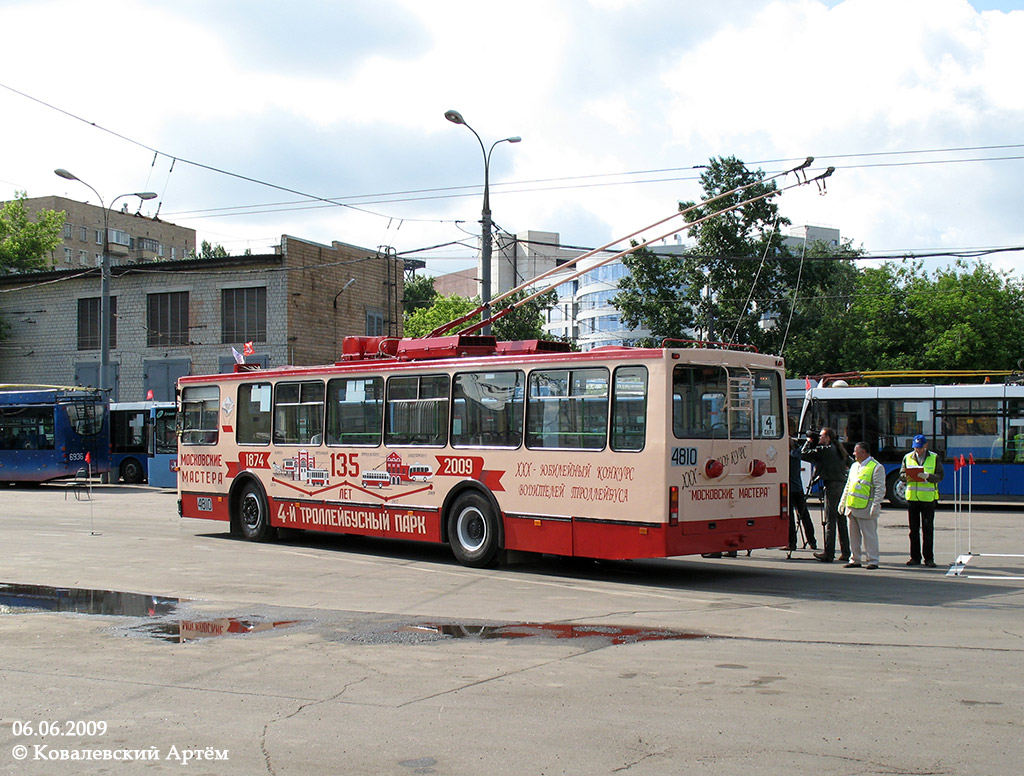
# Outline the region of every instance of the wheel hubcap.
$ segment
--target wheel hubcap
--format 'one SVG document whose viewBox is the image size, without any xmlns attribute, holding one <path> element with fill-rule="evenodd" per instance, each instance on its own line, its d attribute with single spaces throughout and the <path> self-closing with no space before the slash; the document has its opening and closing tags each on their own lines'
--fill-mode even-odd
<svg viewBox="0 0 1024 776">
<path fill-rule="evenodd" d="M 468 508 L 459 515 L 457 522 L 457 533 L 459 542 L 466 551 L 473 552 L 479 550 L 483 545 L 486 538 L 486 526 L 483 516 L 476 508 Z"/>
</svg>

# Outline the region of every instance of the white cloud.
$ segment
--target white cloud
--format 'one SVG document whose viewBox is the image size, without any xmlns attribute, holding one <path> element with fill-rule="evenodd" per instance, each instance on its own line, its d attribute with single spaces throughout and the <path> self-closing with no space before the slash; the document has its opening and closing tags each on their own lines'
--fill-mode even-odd
<svg viewBox="0 0 1024 776">
<path fill-rule="evenodd" d="M 496 147 L 491 166 L 495 221 L 509 230 L 559 230 L 568 242 L 595 245 L 635 230 L 672 212 L 678 200 L 700 196 L 693 167 L 717 155 L 734 155 L 772 171 L 812 153 L 838 169 L 824 198 L 807 189 L 786 194 L 781 210 L 796 223 L 832 224 L 870 251 L 1024 245 L 1019 209 L 1020 160 L 906 165 L 987 156 L 1021 156 L 1021 149 L 892 156 L 856 155 L 1017 144 L 1024 135 L 1024 94 L 1017 83 L 1024 68 L 1024 12 L 977 11 L 965 0 L 724 0 L 711 4 L 698 0 L 523 0 L 511 6 L 460 0 L 382 0 L 378 2 L 303 0 L 286 5 L 265 1 L 206 3 L 189 0 L 159 5 L 133 0 L 0 2 L 0 27 L 10 32 L 0 53 L 0 83 L 175 157 L 171 160 L 2 88 L 0 198 L 14 192 L 87 194 L 52 176 L 53 167 L 68 167 L 108 195 L 149 187 L 162 193 L 162 211 L 232 249 L 273 243 L 284 232 L 312 239 L 411 249 L 462 238 L 479 227 L 479 190 L 458 198 L 420 190 L 480 185 L 483 161 L 474 137 L 443 119 L 445 109 L 459 109 L 486 143 L 521 134 L 522 145 Z M 270 208 L 256 216 L 199 218 L 194 211 L 296 200 L 296 196 L 192 167 L 182 157 L 322 197 L 417 190 L 392 202 L 360 202 L 380 216 L 329 209 Z M 649 183 L 611 186 L 611 173 L 653 169 Z M 470 258 L 472 250 L 445 248 L 425 255 Z M 550 184 L 537 180 L 608 175 Z"/>
</svg>

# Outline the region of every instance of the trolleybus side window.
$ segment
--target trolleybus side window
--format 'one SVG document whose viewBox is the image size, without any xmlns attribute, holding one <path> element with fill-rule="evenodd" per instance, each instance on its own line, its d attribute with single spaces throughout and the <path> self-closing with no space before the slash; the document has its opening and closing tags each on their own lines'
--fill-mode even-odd
<svg viewBox="0 0 1024 776">
<path fill-rule="evenodd" d="M 523 425 L 523 401 L 525 377 L 523 371 L 486 371 L 458 374 L 454 377 L 451 443 L 453 447 L 495 447 L 516 448 L 521 444 Z"/>
<path fill-rule="evenodd" d="M 322 381 L 280 382 L 275 385 L 274 394 L 274 408 L 275 418 L 273 438 L 275 444 L 321 444 L 323 437 L 323 427 L 325 396 L 325 387 Z"/>
<path fill-rule="evenodd" d="M 618 367 L 614 373 L 613 394 L 612 401 L 611 448 L 616 451 L 641 451 L 645 445 L 647 401 L 647 386 L 648 376 L 646 367 Z"/>
<path fill-rule="evenodd" d="M 601 368 L 590 369 L 535 371 L 530 374 L 527 413 L 527 447 L 534 448 L 577 449 L 600 450 L 605 448 L 609 409 L 608 370 Z"/>
<path fill-rule="evenodd" d="M 676 438 L 723 438 L 728 435 L 726 405 L 727 380 L 725 371 L 721 367 L 676 365 L 673 374 L 673 433 Z"/>
<path fill-rule="evenodd" d="M 33 407 L 14 406 L 0 407 L 0 449 L 16 450 L 21 449 L 54 449 L 54 410 L 52 405 Z"/>
<path fill-rule="evenodd" d="M 247 383 L 239 386 L 237 397 L 237 443 L 245 444 L 269 445 L 271 441 L 272 411 L 272 387 L 270 383 Z"/>
<path fill-rule="evenodd" d="M 387 380 L 387 413 L 385 443 L 389 445 L 409 445 L 444 446 L 447 442 L 449 386 L 448 375 L 422 375 L 424 376 L 393 377 Z"/>
<path fill-rule="evenodd" d="M 183 445 L 214 445 L 218 442 L 219 390 L 218 386 L 195 386 L 183 388 L 182 397 L 182 434 L 181 441 Z"/>
<path fill-rule="evenodd" d="M 377 446 L 381 443 L 383 412 L 383 379 L 379 377 L 332 378 L 327 385 L 327 444 L 332 445 L 364 445 Z"/>
<path fill-rule="evenodd" d="M 977 461 L 1000 461 L 1003 457 L 1001 399 L 992 399 L 966 398 L 964 399 L 941 399 L 937 411 L 940 421 L 946 449 L 956 449 L 963 455 L 971 454 Z"/>
</svg>

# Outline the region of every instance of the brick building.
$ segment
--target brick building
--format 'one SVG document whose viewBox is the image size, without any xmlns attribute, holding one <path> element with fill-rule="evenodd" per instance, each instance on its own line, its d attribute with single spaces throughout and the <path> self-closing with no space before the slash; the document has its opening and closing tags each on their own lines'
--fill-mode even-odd
<svg viewBox="0 0 1024 776">
<path fill-rule="evenodd" d="M 196 233 L 194 229 L 179 226 L 130 210 L 141 203 L 137 198 L 127 199 L 121 209 L 106 210 L 111 265 L 135 262 L 184 259 L 196 252 Z M 45 196 L 25 199 L 25 209 L 30 219 L 34 219 L 40 210 L 64 211 L 63 244 L 49 253 L 50 265 L 55 269 L 90 266 L 100 266 L 103 247 L 104 207 L 59 196 Z"/>
<path fill-rule="evenodd" d="M 275 252 L 270 254 L 115 265 L 112 270 L 110 358 L 114 401 L 142 400 L 151 389 L 156 399 L 173 399 L 176 377 L 230 370 L 234 362 L 232 351 L 251 341 L 256 353 L 246 360 L 267 365 L 330 363 L 340 358 L 343 338 L 348 335 L 401 335 L 402 260 L 339 242 L 323 245 L 284 235 Z M 97 385 L 100 355 L 99 326 L 100 292 L 99 268 L 76 268 L 0 276 L 0 319 L 6 331 L 0 342 L 0 383 L 23 383 Z"/>
</svg>

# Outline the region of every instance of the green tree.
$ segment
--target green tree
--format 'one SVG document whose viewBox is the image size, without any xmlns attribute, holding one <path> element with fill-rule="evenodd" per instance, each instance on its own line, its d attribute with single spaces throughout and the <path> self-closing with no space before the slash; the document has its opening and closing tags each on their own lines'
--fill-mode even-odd
<svg viewBox="0 0 1024 776">
<path fill-rule="evenodd" d="M 638 251 L 623 259 L 631 274 L 619 282 L 620 291 L 614 301 L 627 325 L 648 327 L 655 339 L 696 337 L 763 345 L 768 337 L 758 324 L 761 317 L 781 314 L 785 274 L 781 258 L 789 256 L 779 229 L 792 223 L 780 215 L 771 193 L 778 189 L 774 181 L 764 182 L 764 172 L 748 170 L 736 157 L 720 157 L 711 161 L 701 176 L 704 205 L 684 201 L 678 205 L 690 227 L 696 245 L 684 255 L 659 257 L 652 264 L 650 251 Z"/>
<path fill-rule="evenodd" d="M 434 287 L 434 278 L 423 275 L 415 275 L 404 284 L 403 307 L 405 314 L 409 315 L 421 308 L 429 306 L 439 296 Z"/>
<path fill-rule="evenodd" d="M 454 294 L 450 296 L 437 296 L 431 305 L 419 308 L 412 312 L 405 315 L 403 331 L 405 336 L 412 338 L 424 337 L 435 329 L 474 310 L 479 305 L 471 299 Z"/>
<path fill-rule="evenodd" d="M 61 244 L 63 226 L 67 215 L 62 211 L 40 210 L 34 222 L 29 217 L 25 203 L 27 192 L 17 192 L 14 199 L 3 204 L 0 210 L 0 272 L 22 272 L 43 269 L 49 266 L 45 255 Z"/>
<path fill-rule="evenodd" d="M 492 325 L 492 332 L 496 339 L 503 341 L 543 338 L 543 311 L 557 301 L 557 294 L 552 290 L 496 320 Z M 471 312 L 479 306 L 479 301 L 456 295 L 436 297 L 431 305 L 406 314 L 404 322 L 404 332 L 407 337 L 423 337 L 440 326 Z M 499 306 L 492 309 L 492 314 L 497 314 L 501 310 L 524 299 L 530 292 L 522 291 L 503 300 Z M 469 326 L 480 321 L 480 316 L 476 315 L 461 327 Z"/>
<path fill-rule="evenodd" d="M 224 258 L 229 256 L 228 251 L 220 244 L 214 245 L 204 239 L 201 243 L 200 251 L 197 257 L 202 259 L 219 258 Z"/>
<path fill-rule="evenodd" d="M 787 261 L 786 273 L 787 299 L 781 300 L 782 315 L 773 322 L 780 336 L 780 351 L 785 357 L 788 372 L 792 377 L 843 371 L 843 365 L 836 363 L 837 355 L 842 353 L 851 337 L 847 312 L 857 287 L 859 271 L 853 259 L 862 254 L 863 250 L 852 248 L 848 240 L 837 247 L 820 241 L 811 243 L 806 249 L 797 251 L 800 255 Z"/>
<path fill-rule="evenodd" d="M 1016 369 L 1021 353 L 1015 333 L 1024 330 L 1024 287 L 1021 282 L 980 262 L 972 267 L 961 260 L 928 274 L 920 261 L 901 265 L 891 263 L 861 271 L 848 315 L 847 327 L 858 335 L 849 339 L 843 351 L 846 370 L 887 370 Z"/>
</svg>

